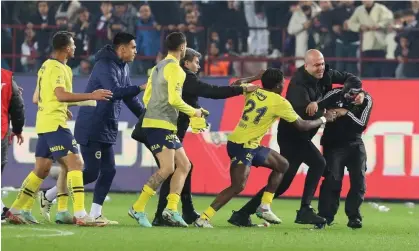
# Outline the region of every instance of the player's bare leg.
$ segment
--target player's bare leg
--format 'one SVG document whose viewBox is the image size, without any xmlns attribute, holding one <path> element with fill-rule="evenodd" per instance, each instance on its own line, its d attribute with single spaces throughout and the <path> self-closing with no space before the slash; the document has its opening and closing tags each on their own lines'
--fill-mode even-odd
<svg viewBox="0 0 419 251">
<path fill-rule="evenodd" d="M 152 227 L 146 216 L 145 211 L 145 207 L 150 198 L 155 195 L 157 189 L 169 175 L 173 174 L 174 170 L 175 162 L 175 150 L 173 149 L 164 148 L 161 152 L 157 153 L 156 156 L 160 164 L 160 168 L 152 175 L 144 186 L 141 193 L 139 197 L 132 207 L 129 211 L 129 215 L 137 221 L 141 226 L 148 227 Z"/>
<path fill-rule="evenodd" d="M 230 166 L 231 185 L 227 188 L 222 191 L 215 199 L 212 203 L 209 208 L 202 213 L 200 218 L 194 223 L 195 226 L 200 227 L 208 228 L 212 228 L 209 222 L 211 218 L 215 215 L 215 213 L 231 200 L 232 198 L 242 192 L 247 182 L 250 171 L 250 167 L 243 164 L 238 164 Z"/>
<path fill-rule="evenodd" d="M 271 205 L 277 189 L 281 182 L 285 172 L 287 171 L 289 165 L 287 160 L 277 152 L 273 150 L 271 150 L 268 155 L 263 166 L 268 168 L 272 170 L 271 174 L 269 176 L 267 185 L 265 191 L 263 195 L 261 204 L 256 211 L 256 215 L 260 218 L 274 224 L 279 224 L 283 221 L 279 218 L 273 213 L 271 209 Z"/>
<path fill-rule="evenodd" d="M 187 227 L 188 225 L 181 216 L 178 211 L 178 206 L 180 199 L 180 195 L 182 191 L 185 181 L 191 168 L 190 162 L 185 152 L 183 147 L 175 150 L 175 160 L 176 168 L 174 171 L 170 184 L 170 192 L 167 198 L 168 202 L 167 205 L 162 214 L 163 218 L 173 225 L 176 226 Z"/>
<path fill-rule="evenodd" d="M 103 226 L 107 224 L 101 222 L 97 222 L 87 214 L 84 205 L 84 198 L 85 196 L 84 191 L 84 187 L 82 169 L 83 166 L 79 154 L 70 153 L 59 160 L 59 163 L 68 170 L 67 177 L 67 184 L 73 203 L 74 218 L 73 219 L 74 223 L 81 226 Z"/>
<path fill-rule="evenodd" d="M 43 181 L 49 174 L 50 166 L 45 164 L 50 160 L 46 158 L 36 157 L 35 167 L 33 171 L 29 174 L 23 182 L 20 190 L 18 194 L 16 199 L 9 210 L 6 215 L 7 221 L 13 224 L 27 224 L 31 223 L 26 220 L 22 210 L 27 203 L 30 203 L 30 200 L 34 198 L 41 185 Z"/>
</svg>

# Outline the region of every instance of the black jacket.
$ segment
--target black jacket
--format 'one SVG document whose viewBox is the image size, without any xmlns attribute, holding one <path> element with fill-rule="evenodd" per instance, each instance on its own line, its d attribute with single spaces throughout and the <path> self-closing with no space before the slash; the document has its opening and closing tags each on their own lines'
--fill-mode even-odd
<svg viewBox="0 0 419 251">
<path fill-rule="evenodd" d="M 365 97 L 364 102 L 360 105 L 355 105 L 347 101 L 342 94 L 342 89 L 336 88 L 326 94 L 323 100 L 319 102 L 319 109 L 346 108 L 348 111 L 346 115 L 338 118 L 335 122 L 327 123 L 323 132 L 323 135 L 321 139 L 321 145 L 326 146 L 333 146 L 351 143 L 362 143 L 362 132 L 366 129 L 371 113 L 373 106 L 373 101 L 371 97 L 368 93 L 365 93 Z"/>
<path fill-rule="evenodd" d="M 361 88 L 359 79 L 351 73 L 341 72 L 331 69 L 326 64 L 326 69 L 324 73 L 323 78 L 319 80 L 310 75 L 304 68 L 304 66 L 300 67 L 294 74 L 290 81 L 286 95 L 286 99 L 290 102 L 297 114 L 304 120 L 314 120 L 319 118 L 323 115 L 323 111 L 320 108 L 315 115 L 311 117 L 306 113 L 306 107 L 312 102 L 319 102 L 328 91 L 332 90 L 332 84 L 345 84 L 345 87 L 352 88 Z M 278 126 L 278 141 L 288 141 L 305 140 L 303 141 L 311 140 L 313 136 L 317 133 L 318 128 L 305 132 L 301 132 L 293 125 L 281 119 Z"/>
<path fill-rule="evenodd" d="M 240 95 L 243 93 L 243 88 L 239 86 L 221 86 L 211 85 L 204 82 L 200 81 L 196 74 L 189 70 L 184 68 L 186 74 L 186 78 L 183 86 L 182 95 L 182 99 L 188 104 L 195 108 L 201 108 L 198 102 L 198 98 L 200 97 L 212 99 L 224 99 Z M 182 142 L 185 135 L 189 125 L 189 116 L 181 112 L 180 111 L 177 126 L 178 130 L 177 135 Z"/>
<path fill-rule="evenodd" d="M 20 95 L 18 87 L 13 78 L 12 80 L 12 96 L 10 101 L 9 112 L 9 116 L 12 126 L 12 132 L 15 134 L 21 134 L 25 123 L 25 115 L 24 102 L 22 96 Z"/>
</svg>

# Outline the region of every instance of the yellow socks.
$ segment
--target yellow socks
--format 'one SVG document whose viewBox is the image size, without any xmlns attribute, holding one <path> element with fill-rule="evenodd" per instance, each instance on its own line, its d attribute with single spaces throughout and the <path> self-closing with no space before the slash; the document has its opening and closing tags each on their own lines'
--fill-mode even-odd
<svg viewBox="0 0 419 251">
<path fill-rule="evenodd" d="M 180 200 L 180 194 L 170 193 L 167 198 L 168 202 L 166 208 L 171 210 L 177 212 L 178 204 Z"/>
<path fill-rule="evenodd" d="M 36 192 L 38 191 L 43 181 L 44 180 L 35 175 L 35 173 L 31 172 L 26 178 L 23 182 L 20 190 L 18 194 L 16 199 L 12 205 L 11 208 L 18 210 L 21 210 L 27 203 L 31 203 L 29 205 L 31 208 L 33 204 L 34 203 L 28 200 L 34 200 Z"/>
<path fill-rule="evenodd" d="M 137 212 L 143 212 L 145 211 L 145 207 L 151 197 L 155 195 L 156 192 L 150 187 L 148 185 L 144 185 L 143 189 L 139 197 L 135 203 L 134 202 L 133 209 Z"/>
<path fill-rule="evenodd" d="M 68 194 L 66 193 L 58 193 L 57 196 L 57 202 L 58 206 L 57 211 L 59 212 L 63 212 L 68 211 Z"/>
<path fill-rule="evenodd" d="M 84 199 L 85 197 L 84 192 L 83 175 L 81 170 L 76 170 L 68 172 L 67 177 L 67 183 L 69 192 L 73 202 L 74 217 L 75 216 L 80 218 L 83 217 L 87 214 L 86 213 L 84 205 Z"/>
<path fill-rule="evenodd" d="M 28 212 L 32 210 L 34 202 L 35 202 L 35 198 L 33 197 L 31 197 L 22 208 L 22 210 Z"/>
<path fill-rule="evenodd" d="M 266 190 L 263 194 L 263 196 L 261 202 L 262 205 L 268 205 L 272 204 L 272 203 L 274 197 L 274 193 L 266 192 Z"/>
<path fill-rule="evenodd" d="M 203 212 L 200 217 L 203 219 L 205 219 L 209 221 L 215 214 L 216 212 L 211 206 Z"/>
</svg>

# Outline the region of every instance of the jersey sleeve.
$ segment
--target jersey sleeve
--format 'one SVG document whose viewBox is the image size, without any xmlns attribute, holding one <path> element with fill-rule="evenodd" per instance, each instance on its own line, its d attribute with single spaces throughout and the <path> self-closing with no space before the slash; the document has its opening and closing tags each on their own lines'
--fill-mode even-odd
<svg viewBox="0 0 419 251">
<path fill-rule="evenodd" d="M 280 118 L 290 123 L 295 122 L 299 117 L 298 115 L 293 108 L 289 101 L 281 97 L 278 101 L 275 107 L 275 115 Z"/>
<path fill-rule="evenodd" d="M 49 76 L 52 86 L 52 90 L 54 90 L 59 87 L 64 88 L 65 90 L 66 86 L 65 81 L 64 74 L 62 70 L 59 66 L 52 66 L 52 68 L 50 72 L 50 78 Z"/>
<path fill-rule="evenodd" d="M 164 77 L 168 83 L 168 102 L 174 107 L 180 111 L 190 116 L 193 116 L 196 110 L 191 106 L 185 103 L 181 97 L 182 85 L 185 79 L 184 73 L 182 69 L 174 63 L 170 63 L 164 67 Z"/>
</svg>

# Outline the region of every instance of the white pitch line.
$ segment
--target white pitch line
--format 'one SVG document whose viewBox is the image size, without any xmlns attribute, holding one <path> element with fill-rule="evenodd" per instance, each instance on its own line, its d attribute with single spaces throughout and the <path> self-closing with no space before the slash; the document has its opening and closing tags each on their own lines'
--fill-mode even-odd
<svg viewBox="0 0 419 251">
<path fill-rule="evenodd" d="M 37 234 L 20 234 L 12 236 L 2 236 L 2 238 L 18 238 L 37 237 L 50 237 L 65 236 L 69 236 L 74 234 L 74 232 L 69 231 L 65 231 L 57 229 L 53 229 L 35 228 L 20 228 L 20 229 L 37 231 L 38 232 L 51 232 L 53 233 Z M 8 228 L 18 229 L 20 227 L 2 227 L 2 232 L 6 230 L 6 232 Z"/>
</svg>

